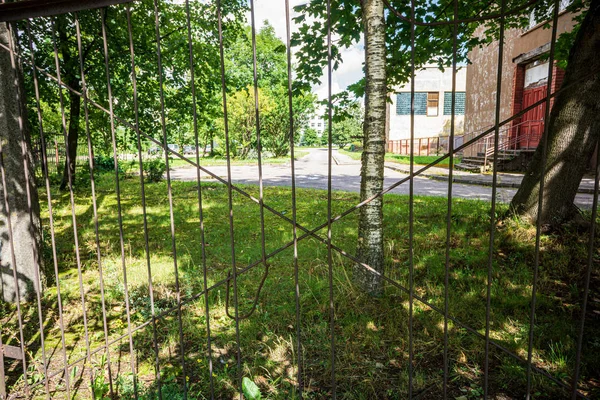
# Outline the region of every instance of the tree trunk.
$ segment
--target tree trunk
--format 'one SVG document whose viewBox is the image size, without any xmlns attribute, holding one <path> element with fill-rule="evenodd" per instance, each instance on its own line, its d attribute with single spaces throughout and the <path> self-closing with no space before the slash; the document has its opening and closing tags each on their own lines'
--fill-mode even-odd
<svg viewBox="0 0 600 400">
<path fill-rule="evenodd" d="M 382 0 L 364 0 L 363 5 L 363 14 L 365 38 L 365 63 L 366 85 L 365 98 L 364 149 L 362 155 L 361 184 L 360 201 L 368 199 L 380 192 L 383 188 L 385 145 L 386 97 L 385 21 L 384 16 L 384 5 Z M 361 262 L 368 265 L 380 274 L 384 274 L 383 217 L 383 198 L 379 196 L 360 209 L 359 214 L 357 257 Z M 382 277 L 357 264 L 354 273 L 356 282 L 367 292 L 373 295 L 380 295 L 383 290 L 383 282 Z"/>
<path fill-rule="evenodd" d="M 66 157 L 60 189 L 63 190 L 67 188 L 67 185 L 72 184 L 75 177 L 75 172 L 77 153 L 77 149 L 79 134 L 81 103 L 81 98 L 77 95 L 70 91 L 69 100 L 69 117 L 66 150 L 68 157 Z M 59 50 L 62 56 L 63 75 L 61 80 L 78 92 L 82 91 L 78 75 L 79 67 L 78 63 L 71 53 L 69 40 L 67 34 L 67 21 L 65 16 L 57 18 L 57 28 L 59 39 Z"/>
<path fill-rule="evenodd" d="M 548 142 L 547 159 L 544 172 L 542 162 L 542 145 L 538 147 L 520 187 L 511 204 L 513 212 L 534 221 L 540 216 L 542 225 L 556 226 L 572 218 L 577 212 L 574 201 L 579 185 L 600 137 L 600 102 L 597 97 L 600 92 L 600 58 L 597 53 L 600 48 L 600 0 L 593 0 L 589 10 L 580 28 L 570 53 L 562 87 L 570 87 L 557 95 L 548 122 Z M 539 187 L 543 170 L 544 179 L 543 208 L 538 210 Z"/>
<path fill-rule="evenodd" d="M 5 186 L 0 178 L 0 290 L 3 301 L 10 302 L 29 300 L 37 293 L 42 291 L 44 286 L 44 277 L 40 252 L 41 246 L 41 231 L 40 214 L 29 131 L 27 122 L 22 72 L 16 62 L 9 52 L 0 49 L 0 122 L 1 160 L 3 164 Z M 0 23 L 0 42 L 8 47 L 17 42 L 5 23 Z"/>
<path fill-rule="evenodd" d="M 70 95 L 70 107 L 66 150 L 68 155 L 65 159 L 65 163 L 63 171 L 63 175 L 60 187 L 61 190 L 65 190 L 68 184 L 73 182 L 75 176 L 75 172 L 77 153 L 77 149 L 79 134 L 80 106 L 81 102 L 80 97 L 72 93 Z M 79 82 L 76 78 L 65 82 L 71 87 L 78 91 L 80 91 Z M 71 178 L 69 182 L 69 173 Z"/>
</svg>

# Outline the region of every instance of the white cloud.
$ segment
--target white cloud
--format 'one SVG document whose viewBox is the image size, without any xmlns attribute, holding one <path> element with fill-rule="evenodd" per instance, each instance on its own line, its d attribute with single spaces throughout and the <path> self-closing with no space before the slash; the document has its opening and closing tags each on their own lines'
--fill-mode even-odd
<svg viewBox="0 0 600 400">
<path fill-rule="evenodd" d="M 258 29 L 266 19 L 274 27 L 277 36 L 284 41 L 286 37 L 286 23 L 285 0 L 254 0 L 255 18 Z M 290 0 L 290 14 L 292 18 L 297 15 L 293 10 L 294 7 L 303 3 L 306 3 L 306 0 Z M 295 24 L 291 20 L 292 32 L 296 28 Z M 247 20 L 250 24 L 250 13 L 247 13 Z"/>
</svg>

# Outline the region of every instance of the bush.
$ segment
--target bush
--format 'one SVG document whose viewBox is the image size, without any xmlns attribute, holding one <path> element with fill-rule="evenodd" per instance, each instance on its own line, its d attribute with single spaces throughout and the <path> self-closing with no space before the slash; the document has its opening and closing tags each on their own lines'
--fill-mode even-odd
<svg viewBox="0 0 600 400">
<path fill-rule="evenodd" d="M 94 170 L 97 172 L 107 172 L 114 171 L 114 160 L 112 156 L 107 156 L 97 155 L 95 156 L 94 157 Z"/>
<path fill-rule="evenodd" d="M 145 177 L 148 182 L 159 182 L 161 181 L 166 170 L 166 165 L 163 159 L 159 158 L 157 158 L 150 160 L 143 162 L 143 169 Z"/>
<path fill-rule="evenodd" d="M 316 130 L 309 128 L 305 130 L 301 140 L 301 146 L 320 146 L 326 143 L 326 138 L 323 134 L 319 136 Z"/>
</svg>

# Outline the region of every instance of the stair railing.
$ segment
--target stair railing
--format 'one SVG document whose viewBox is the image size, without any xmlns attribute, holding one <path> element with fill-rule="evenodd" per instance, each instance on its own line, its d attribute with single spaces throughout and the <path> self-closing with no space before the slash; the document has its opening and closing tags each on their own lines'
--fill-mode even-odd
<svg viewBox="0 0 600 400">
<path fill-rule="evenodd" d="M 543 120 L 529 120 L 507 127 L 503 127 L 499 133 L 500 135 L 498 145 L 498 152 L 509 150 L 517 150 L 518 144 L 522 142 L 525 138 L 527 141 L 527 148 L 529 148 L 532 139 L 539 139 L 540 133 L 532 134 L 531 129 L 532 122 L 533 123 L 543 122 Z M 488 163 L 488 159 L 495 153 L 494 140 L 495 133 L 491 133 L 483 138 L 482 139 L 484 147 L 484 169 L 487 169 Z M 523 135 L 519 133 L 523 125 L 527 125 L 528 128 Z M 511 136 L 507 132 L 515 128 L 517 129 L 516 134 Z"/>
</svg>

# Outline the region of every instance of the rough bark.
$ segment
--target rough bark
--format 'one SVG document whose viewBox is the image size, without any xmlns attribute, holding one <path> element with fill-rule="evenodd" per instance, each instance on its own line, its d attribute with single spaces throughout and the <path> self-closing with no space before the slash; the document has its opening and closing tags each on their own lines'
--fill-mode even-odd
<svg viewBox="0 0 600 400">
<path fill-rule="evenodd" d="M 540 216 L 542 225 L 557 226 L 578 214 L 574 202 L 578 187 L 600 138 L 600 102 L 597 97 L 600 92 L 600 58 L 597 53 L 600 48 L 600 0 L 593 0 L 571 50 L 562 87 L 568 88 L 556 96 L 548 123 L 548 136 L 547 159 L 544 169 L 542 159 L 542 145 L 538 146 L 533 159 L 525 175 L 520 188 L 511 202 L 513 212 L 534 221 Z M 543 205 L 541 210 L 537 209 L 541 176 L 544 175 Z"/>
<path fill-rule="evenodd" d="M 366 81 L 364 135 L 364 148 L 362 156 L 361 183 L 361 201 L 368 199 L 380 192 L 383 188 L 383 182 L 385 147 L 386 101 L 385 32 L 384 5 L 383 0 L 364 0 L 363 5 L 363 14 L 365 38 L 365 67 Z M 384 274 L 383 209 L 383 198 L 379 196 L 360 209 L 359 216 L 357 256 L 359 260 L 381 274 Z M 357 264 L 354 273 L 356 282 L 367 292 L 373 295 L 380 295 L 383 290 L 383 282 L 382 277 Z"/>
<path fill-rule="evenodd" d="M 27 123 L 22 73 L 9 52 L 0 50 L 0 139 L 2 146 L 2 159 L 6 183 L 6 187 L 0 182 L 0 289 L 3 301 L 12 302 L 28 300 L 44 287 L 44 278 L 40 255 L 41 243 L 41 233 L 40 212 L 34 173 L 29 130 Z M 11 32 L 5 23 L 0 23 L 0 42 L 6 46 L 15 43 L 14 36 L 11 41 Z M 14 247 L 14 264 L 12 249 Z M 27 177 L 24 170 L 28 171 Z M 7 196 L 3 196 L 6 190 Z"/>
<path fill-rule="evenodd" d="M 67 189 L 67 185 L 72 184 L 75 177 L 75 172 L 77 153 L 77 148 L 80 128 L 81 98 L 77 95 L 70 91 L 69 102 L 69 116 L 66 149 L 69 157 L 65 157 L 65 164 L 63 170 L 63 175 L 60 187 L 61 190 Z M 80 80 L 77 73 L 79 66 L 71 53 L 70 45 L 67 33 L 67 22 L 65 17 L 61 17 L 57 19 L 57 26 L 59 41 L 59 48 L 62 58 L 63 74 L 61 77 L 64 82 L 76 91 L 81 92 Z"/>
</svg>

